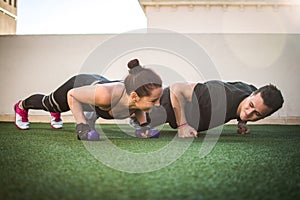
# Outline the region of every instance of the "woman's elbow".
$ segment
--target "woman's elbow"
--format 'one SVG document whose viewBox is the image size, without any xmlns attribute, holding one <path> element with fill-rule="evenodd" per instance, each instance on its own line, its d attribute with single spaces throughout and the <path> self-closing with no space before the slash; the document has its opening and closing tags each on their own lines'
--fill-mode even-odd
<svg viewBox="0 0 300 200">
<path fill-rule="evenodd" d="M 67 94 L 67 101 L 69 105 L 72 105 L 73 99 L 74 95 L 73 97 L 74 93 L 74 89 L 72 89 L 68 91 Z"/>
</svg>

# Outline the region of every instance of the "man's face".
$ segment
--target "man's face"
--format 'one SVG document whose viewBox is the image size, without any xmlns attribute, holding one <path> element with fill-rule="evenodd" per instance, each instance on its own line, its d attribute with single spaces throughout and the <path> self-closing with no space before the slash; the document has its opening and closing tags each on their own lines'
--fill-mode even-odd
<svg viewBox="0 0 300 200">
<path fill-rule="evenodd" d="M 272 111 L 269 107 L 265 105 L 260 93 L 256 94 L 253 94 L 248 97 L 243 101 L 242 101 L 239 109 L 238 110 L 238 114 L 243 121 L 255 121 L 261 119 L 265 117 Z"/>
</svg>

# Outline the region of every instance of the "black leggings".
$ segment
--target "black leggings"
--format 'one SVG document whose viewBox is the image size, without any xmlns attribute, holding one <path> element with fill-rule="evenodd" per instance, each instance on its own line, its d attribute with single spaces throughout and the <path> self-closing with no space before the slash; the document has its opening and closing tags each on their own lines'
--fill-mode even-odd
<svg viewBox="0 0 300 200">
<path fill-rule="evenodd" d="M 70 110 L 67 100 L 67 95 L 68 91 L 74 88 L 80 87 L 88 85 L 92 85 L 100 83 L 105 83 L 110 82 L 109 80 L 99 75 L 93 74 L 81 74 L 74 76 L 67 81 L 57 89 L 55 91 L 48 95 L 39 94 L 35 94 L 29 97 L 22 101 L 23 108 L 26 110 L 32 109 L 49 111 L 50 112 L 65 112 Z"/>
</svg>

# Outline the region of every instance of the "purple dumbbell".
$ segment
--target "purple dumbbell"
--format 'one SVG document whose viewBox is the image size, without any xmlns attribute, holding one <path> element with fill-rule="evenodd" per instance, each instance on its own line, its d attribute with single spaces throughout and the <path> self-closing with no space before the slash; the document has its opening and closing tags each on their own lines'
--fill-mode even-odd
<svg viewBox="0 0 300 200">
<path fill-rule="evenodd" d="M 100 140 L 99 135 L 99 134 L 96 130 L 92 130 L 88 132 L 87 135 L 87 140 L 90 141 L 99 141 Z"/>
<path fill-rule="evenodd" d="M 137 129 L 135 132 L 136 137 L 141 138 L 159 138 L 160 134 L 160 131 L 156 129 L 151 129 L 147 130 Z"/>
</svg>

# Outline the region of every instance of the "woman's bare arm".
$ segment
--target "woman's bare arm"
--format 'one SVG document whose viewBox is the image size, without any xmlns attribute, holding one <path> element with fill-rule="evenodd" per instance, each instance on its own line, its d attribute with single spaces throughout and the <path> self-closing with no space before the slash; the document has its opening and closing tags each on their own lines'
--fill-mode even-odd
<svg viewBox="0 0 300 200">
<path fill-rule="evenodd" d="M 93 105 L 98 106 L 109 104 L 110 104 L 110 99 L 107 90 L 104 86 L 100 85 L 97 85 L 93 86 L 85 86 L 77 88 L 71 89 L 68 93 L 67 97 L 69 106 L 77 124 L 83 123 L 86 124 L 86 120 L 83 112 L 81 103 L 89 104 Z"/>
</svg>

